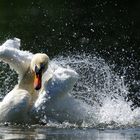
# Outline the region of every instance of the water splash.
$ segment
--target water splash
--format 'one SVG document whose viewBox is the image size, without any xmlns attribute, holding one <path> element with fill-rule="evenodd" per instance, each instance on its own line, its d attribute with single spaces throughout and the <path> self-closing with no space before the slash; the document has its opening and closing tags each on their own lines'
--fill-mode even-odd
<svg viewBox="0 0 140 140">
<path fill-rule="evenodd" d="M 114 127 L 123 126 L 129 126 L 140 125 L 140 119 L 139 121 L 140 112 L 139 108 L 138 108 L 134 110 L 133 111 L 131 107 L 132 103 L 131 101 L 126 101 L 129 93 L 129 89 L 127 85 L 124 84 L 124 76 L 119 76 L 113 72 L 112 67 L 114 66 L 109 66 L 105 61 L 105 60 L 99 57 L 89 54 L 80 54 L 76 55 L 70 55 L 66 57 L 62 56 L 56 57 L 53 61 L 64 67 L 71 67 L 77 71 L 79 73 L 80 77 L 71 94 L 76 98 L 82 100 L 88 104 L 92 106 L 91 111 L 95 111 L 94 112 L 97 116 L 96 124 L 94 121 L 94 124 L 98 125 L 102 124 Z M 86 127 L 87 124 L 82 125 Z"/>
<path fill-rule="evenodd" d="M 79 75 L 79 79 L 72 93 L 75 97 L 80 98 L 85 100 L 90 104 L 95 104 L 95 102 L 101 103 L 102 106 L 102 101 L 103 101 L 105 97 L 116 98 L 120 98 L 120 96 L 126 97 L 128 93 L 128 89 L 126 85 L 124 85 L 124 78 L 117 75 L 112 71 L 110 66 L 107 64 L 105 62 L 102 58 L 98 58 L 98 57 L 87 54 L 80 54 L 82 55 L 77 55 L 65 57 L 61 56 L 56 59 L 52 60 L 54 61 L 60 65 L 61 65 L 64 67 L 71 67 L 76 70 Z"/>
<path fill-rule="evenodd" d="M 66 56 L 58 56 L 52 60 L 52 62 L 62 66 L 65 67 L 69 68 L 70 67 L 76 70 L 76 71 L 79 75 L 79 79 L 75 86 L 73 90 L 70 94 L 76 98 L 82 101 L 90 106 L 90 110 L 88 107 L 88 109 L 96 115 L 96 119 L 92 120 L 88 123 L 83 121 L 82 125 L 80 127 L 102 127 L 106 126 L 113 127 L 132 126 L 131 127 L 140 125 L 140 109 L 138 108 L 134 110 L 133 111 L 131 107 L 132 103 L 131 101 L 126 101 L 127 97 L 129 93 L 129 87 L 125 84 L 124 83 L 124 76 L 119 76 L 113 72 L 112 68 L 113 66 L 108 65 L 105 61 L 105 60 L 101 58 L 94 55 L 88 54 L 82 53 L 84 54 L 69 55 L 65 57 Z M 77 124 L 71 124 L 67 122 L 63 122 L 62 124 L 50 121 L 47 125 L 50 127 L 79 127 Z M 6 79 L 14 75 L 11 72 L 10 76 L 6 78 L 4 83 L 3 84 L 6 88 L 8 92 L 9 89 L 11 84 L 7 85 L 5 82 L 8 80 Z"/>
<path fill-rule="evenodd" d="M 15 71 L 10 69 L 10 67 L 8 66 L 9 65 L 2 62 L 0 62 L 0 99 L 2 99 L 5 95 L 6 94 L 12 90 L 13 88 L 17 83 L 17 75 Z"/>
</svg>

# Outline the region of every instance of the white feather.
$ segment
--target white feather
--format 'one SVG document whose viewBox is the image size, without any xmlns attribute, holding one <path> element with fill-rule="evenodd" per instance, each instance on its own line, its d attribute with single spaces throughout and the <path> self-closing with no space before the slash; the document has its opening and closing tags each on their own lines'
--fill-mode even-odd
<svg viewBox="0 0 140 140">
<path fill-rule="evenodd" d="M 9 47 L 11 48 L 20 49 L 20 39 L 19 38 L 15 38 L 13 39 L 9 39 L 1 46 L 6 47 L 10 48 Z"/>
</svg>

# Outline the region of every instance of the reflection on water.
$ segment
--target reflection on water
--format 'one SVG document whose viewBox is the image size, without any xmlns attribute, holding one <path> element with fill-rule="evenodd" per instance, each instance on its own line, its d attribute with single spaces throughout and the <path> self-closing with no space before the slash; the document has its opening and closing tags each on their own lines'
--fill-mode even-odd
<svg viewBox="0 0 140 140">
<path fill-rule="evenodd" d="M 29 140 L 34 139 L 44 140 L 42 139 L 62 140 L 75 140 L 73 139 L 82 140 L 93 140 L 91 139 L 98 140 L 136 140 L 140 139 L 140 130 L 139 128 L 131 129 L 113 130 L 106 130 L 88 129 L 84 129 L 72 128 L 64 129 L 46 128 L 32 128 L 24 127 L 26 128 L 16 127 L 6 127 L 4 126 L 0 128 L 0 139 L 12 139 L 16 140 L 23 139 Z"/>
</svg>

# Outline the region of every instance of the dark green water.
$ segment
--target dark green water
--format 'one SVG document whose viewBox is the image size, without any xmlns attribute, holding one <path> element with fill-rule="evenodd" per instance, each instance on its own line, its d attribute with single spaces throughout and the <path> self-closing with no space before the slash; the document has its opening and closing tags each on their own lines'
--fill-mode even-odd
<svg viewBox="0 0 140 140">
<path fill-rule="evenodd" d="M 140 62 L 140 14 L 140 2 L 135 0 L 133 1 L 127 0 L 121 1 L 117 0 L 113 1 L 109 0 L 69 0 L 56 0 L 52 1 L 48 0 L 30 0 L 26 1 L 12 0 L 0 0 L 0 43 L 2 43 L 9 38 L 17 37 L 21 39 L 22 49 L 30 51 L 34 53 L 39 52 L 46 52 L 52 59 L 59 55 L 66 56 L 69 54 L 88 53 L 101 57 L 110 65 L 114 65 L 112 70 L 119 75 L 125 77 L 125 82 L 129 87 L 129 91 L 128 100 L 132 100 L 134 102 L 134 106 L 140 106 L 139 100 L 140 92 L 139 84 L 140 78 L 139 64 Z M 140 139 L 139 128 L 130 128 L 112 130 L 110 129 L 99 130 L 94 128 L 93 129 L 61 128 L 34 127 L 26 127 L 24 128 L 11 126 L 3 127 L 0 127 L 0 139 L 69 139 L 82 139 L 109 140 L 107 139 L 116 140 L 126 139 L 129 140 L 135 140 Z M 13 88 L 17 81 L 16 75 L 9 71 L 9 67 L 0 63 L 0 79 L 1 91 L 4 95 Z M 10 75 L 12 78 L 5 80 Z M 5 74 L 4 71 L 8 71 Z"/>
</svg>

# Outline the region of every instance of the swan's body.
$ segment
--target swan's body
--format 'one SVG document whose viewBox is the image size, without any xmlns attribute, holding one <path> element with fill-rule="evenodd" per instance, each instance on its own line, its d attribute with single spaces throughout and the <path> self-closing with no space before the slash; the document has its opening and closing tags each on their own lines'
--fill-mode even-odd
<svg viewBox="0 0 140 140">
<path fill-rule="evenodd" d="M 34 55 L 28 52 L 19 50 L 20 46 L 20 40 L 15 39 L 13 40 L 9 40 L 4 43 L 0 48 L 0 60 L 1 60 L 7 63 L 15 70 L 16 70 L 19 75 L 19 81 L 17 86 L 10 92 L 5 96 L 3 100 L 0 104 L 0 122 L 10 121 L 11 122 L 25 122 L 29 121 L 31 122 L 35 120 L 40 121 L 42 117 L 47 116 L 46 119 L 55 119 L 58 121 L 62 121 L 79 122 L 85 120 L 89 117 L 89 106 L 74 98 L 68 93 L 73 87 L 78 78 L 78 74 L 74 71 L 70 69 L 62 68 L 55 65 L 49 67 L 47 71 L 45 72 L 47 68 L 48 63 L 48 59 L 46 56 L 42 56 L 40 60 L 40 55 Z M 45 71 L 42 81 L 42 89 L 41 84 L 39 80 L 34 80 L 34 77 L 38 77 L 41 69 L 43 74 Z M 39 93 L 36 91 L 41 88 Z M 43 62 L 44 64 L 42 68 Z"/>
<path fill-rule="evenodd" d="M 28 111 L 31 104 L 31 98 L 32 98 L 29 93 L 25 90 L 21 90 L 21 89 L 15 87 L 10 93 L 8 93 L 0 104 L 0 122 L 16 122 L 20 123 L 23 122 L 28 121 Z"/>
</svg>

